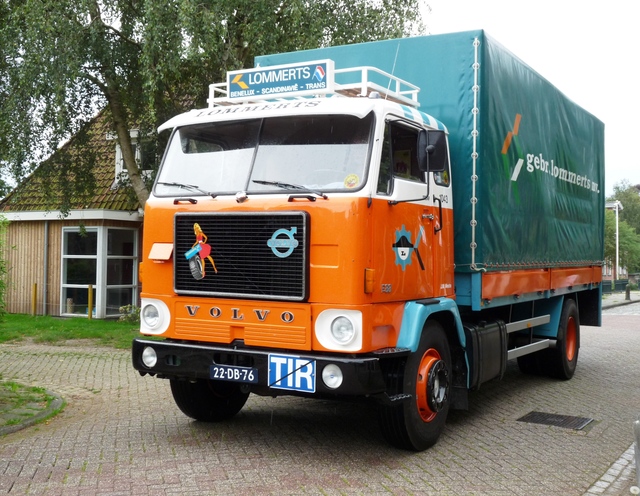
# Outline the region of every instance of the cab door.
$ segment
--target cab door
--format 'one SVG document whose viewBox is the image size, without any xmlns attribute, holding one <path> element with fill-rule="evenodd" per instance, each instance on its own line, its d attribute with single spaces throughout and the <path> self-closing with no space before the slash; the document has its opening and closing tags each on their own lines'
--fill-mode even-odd
<svg viewBox="0 0 640 496">
<path fill-rule="evenodd" d="M 442 170 L 428 172 L 430 200 L 435 208 L 433 212 L 432 252 L 433 266 L 434 296 L 454 296 L 454 259 L 453 202 L 451 184 L 450 167 L 446 134 L 443 141 L 437 145 L 441 148 L 439 152 L 443 157 L 444 163 L 440 165 Z"/>
<path fill-rule="evenodd" d="M 372 202 L 372 260 L 375 271 L 374 296 L 377 301 L 405 301 L 436 296 L 433 244 L 435 239 L 434 231 L 438 208 L 433 203 L 429 189 L 428 175 L 419 167 L 418 138 L 422 128 L 400 119 L 386 121 L 380 157 L 380 165 L 375 196 Z"/>
</svg>

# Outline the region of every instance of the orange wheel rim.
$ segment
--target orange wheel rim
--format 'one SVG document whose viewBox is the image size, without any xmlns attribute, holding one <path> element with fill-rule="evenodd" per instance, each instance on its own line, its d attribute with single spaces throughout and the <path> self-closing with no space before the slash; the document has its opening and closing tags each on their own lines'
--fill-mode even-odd
<svg viewBox="0 0 640 496">
<path fill-rule="evenodd" d="M 424 422 L 430 422 L 436 417 L 437 413 L 432 410 L 429 404 L 429 394 L 432 394 L 429 390 L 428 383 L 429 374 L 432 369 L 442 358 L 436 349 L 428 349 L 422 357 L 418 370 L 416 384 L 416 396 L 418 412 Z"/>
<path fill-rule="evenodd" d="M 571 316 L 568 320 L 566 329 L 565 334 L 565 349 L 566 357 L 569 362 L 574 360 L 577 349 L 577 328 L 575 319 Z"/>
</svg>

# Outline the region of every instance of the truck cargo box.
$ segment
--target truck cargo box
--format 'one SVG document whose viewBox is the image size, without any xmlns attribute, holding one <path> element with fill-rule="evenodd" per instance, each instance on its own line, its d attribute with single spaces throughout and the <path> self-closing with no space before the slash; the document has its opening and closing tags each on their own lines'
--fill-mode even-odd
<svg viewBox="0 0 640 496">
<path fill-rule="evenodd" d="M 391 40 L 258 57 L 255 63 L 264 66 L 320 59 L 333 59 L 337 69 L 358 66 L 374 66 L 420 87 L 420 109 L 444 123 L 449 131 L 454 203 L 456 275 L 464 281 L 468 274 L 531 269 L 568 268 L 575 266 L 600 266 L 603 258 L 604 184 L 604 126 L 602 122 L 571 101 L 549 82 L 481 30 L 457 33 Z"/>
</svg>

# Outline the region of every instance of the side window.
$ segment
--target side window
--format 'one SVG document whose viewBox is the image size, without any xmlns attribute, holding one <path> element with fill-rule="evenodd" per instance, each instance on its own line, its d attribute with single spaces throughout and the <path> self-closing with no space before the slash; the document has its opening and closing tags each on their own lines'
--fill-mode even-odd
<svg viewBox="0 0 640 496">
<path fill-rule="evenodd" d="M 395 177 L 413 181 L 424 182 L 424 175 L 419 169 L 417 157 L 417 145 L 418 131 L 408 126 L 402 125 L 398 123 L 388 122 L 385 128 L 385 134 L 384 138 L 377 192 L 383 194 L 390 194 L 392 190 L 392 179 Z"/>
<path fill-rule="evenodd" d="M 450 185 L 450 165 L 448 155 L 448 148 L 446 145 L 447 141 L 445 132 L 439 131 L 431 131 L 429 134 L 429 144 L 432 144 L 436 147 L 431 158 L 434 162 L 434 168 L 441 169 L 443 170 L 434 171 L 433 174 L 435 185 L 447 187 Z"/>
<path fill-rule="evenodd" d="M 434 172 L 433 174 L 435 183 L 440 186 L 448 187 L 450 184 L 450 179 L 449 166 L 448 162 L 446 168 L 444 171 L 440 172 Z"/>
<path fill-rule="evenodd" d="M 388 123 L 385 127 L 385 131 L 382 151 L 381 155 L 380 172 L 378 180 L 377 192 L 381 194 L 390 195 L 392 190 L 392 172 L 391 149 L 391 141 L 389 135 L 389 130 L 390 126 Z"/>
</svg>

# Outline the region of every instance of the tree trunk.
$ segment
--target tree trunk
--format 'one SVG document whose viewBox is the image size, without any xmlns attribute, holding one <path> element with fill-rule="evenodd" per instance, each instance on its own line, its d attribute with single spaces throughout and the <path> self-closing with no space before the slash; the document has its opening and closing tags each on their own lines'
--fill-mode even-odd
<svg viewBox="0 0 640 496">
<path fill-rule="evenodd" d="M 98 83 L 106 97 L 108 101 L 122 154 L 124 164 L 126 168 L 130 182 L 141 208 L 145 206 L 149 193 L 141 176 L 135 157 L 131 140 L 127 110 L 121 97 L 121 87 L 117 82 L 116 70 L 111 65 L 109 60 L 103 60 L 102 68 L 103 83 Z M 106 39 L 105 33 L 107 28 L 102 18 L 99 1 L 95 0 L 88 4 L 91 21 L 91 28 L 101 39 Z"/>
<path fill-rule="evenodd" d="M 136 161 L 131 139 L 127 116 L 119 94 L 117 90 L 113 90 L 112 86 L 108 85 L 107 97 L 119 143 L 123 159 L 131 185 L 142 209 L 145 206 L 149 193 L 142 178 Z"/>
</svg>

